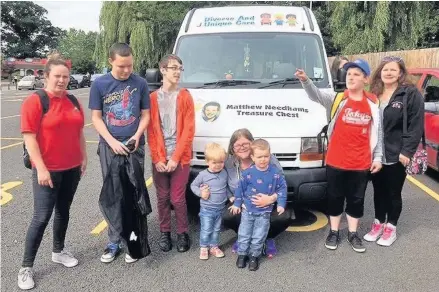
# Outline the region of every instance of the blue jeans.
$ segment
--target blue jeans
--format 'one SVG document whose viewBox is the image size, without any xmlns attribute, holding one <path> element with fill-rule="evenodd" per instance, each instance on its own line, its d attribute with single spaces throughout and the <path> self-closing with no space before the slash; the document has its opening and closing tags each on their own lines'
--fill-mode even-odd
<svg viewBox="0 0 439 292">
<path fill-rule="evenodd" d="M 259 257 L 261 255 L 264 243 L 266 239 L 270 225 L 270 218 L 271 214 L 270 212 L 260 213 L 253 213 L 246 211 L 248 210 L 242 209 L 241 220 L 238 232 L 238 255 L 250 255 L 255 257 Z"/>
<path fill-rule="evenodd" d="M 214 209 L 200 208 L 200 214 L 199 212 L 201 228 L 200 233 L 200 247 L 217 247 L 219 244 L 219 236 L 221 227 L 222 219 L 222 215 L 223 209 L 214 210 Z"/>
</svg>

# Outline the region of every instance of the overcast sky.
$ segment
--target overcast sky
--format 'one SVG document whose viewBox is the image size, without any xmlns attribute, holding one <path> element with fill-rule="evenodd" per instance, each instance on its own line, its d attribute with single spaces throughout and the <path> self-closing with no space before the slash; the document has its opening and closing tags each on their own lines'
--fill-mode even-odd
<svg viewBox="0 0 439 292">
<path fill-rule="evenodd" d="M 63 29 L 75 28 L 76 29 L 81 29 L 85 31 L 99 31 L 99 16 L 101 5 L 101 1 L 32 1 L 45 8 L 48 12 L 46 16 L 48 20 L 50 20 L 53 26 L 59 27 Z"/>
</svg>

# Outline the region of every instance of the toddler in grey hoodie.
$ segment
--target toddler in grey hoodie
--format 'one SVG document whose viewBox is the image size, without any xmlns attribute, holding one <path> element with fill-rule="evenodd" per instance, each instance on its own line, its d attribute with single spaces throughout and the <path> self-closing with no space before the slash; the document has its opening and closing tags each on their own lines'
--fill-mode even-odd
<svg viewBox="0 0 439 292">
<path fill-rule="evenodd" d="M 200 172 L 191 185 L 191 189 L 194 194 L 200 197 L 200 222 L 201 226 L 200 235 L 200 259 L 207 260 L 210 254 L 219 258 L 225 256 L 219 247 L 219 236 L 222 220 L 222 214 L 226 204 L 227 200 L 233 201 L 233 194 L 228 187 L 228 176 L 224 167 L 224 163 L 227 156 L 226 151 L 218 143 L 208 143 L 205 149 L 205 157 L 208 168 Z"/>
</svg>

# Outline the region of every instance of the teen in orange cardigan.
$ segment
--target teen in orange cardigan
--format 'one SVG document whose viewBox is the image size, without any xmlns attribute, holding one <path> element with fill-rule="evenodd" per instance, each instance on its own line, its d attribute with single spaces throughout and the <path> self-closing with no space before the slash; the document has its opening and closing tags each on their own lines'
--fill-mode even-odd
<svg viewBox="0 0 439 292">
<path fill-rule="evenodd" d="M 172 247 L 170 232 L 171 228 L 171 203 L 174 208 L 177 224 L 177 251 L 186 252 L 190 246 L 188 227 L 187 210 L 185 192 L 188 181 L 192 154 L 192 143 L 195 131 L 195 119 L 193 99 L 188 90 L 178 88 L 178 84 L 183 67 L 181 59 L 175 55 L 167 55 L 159 62 L 160 70 L 163 76 L 163 84 L 161 88 L 150 95 L 150 106 L 151 118 L 147 132 L 148 141 L 153 165 L 153 179 L 157 193 L 157 199 L 161 236 L 159 243 L 160 249 L 165 252 L 170 251 Z"/>
</svg>

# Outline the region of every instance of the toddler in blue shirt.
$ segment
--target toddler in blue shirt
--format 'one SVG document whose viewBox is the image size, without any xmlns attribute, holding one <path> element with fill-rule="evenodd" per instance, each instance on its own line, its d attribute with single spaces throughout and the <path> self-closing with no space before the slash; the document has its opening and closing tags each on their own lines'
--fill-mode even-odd
<svg viewBox="0 0 439 292">
<path fill-rule="evenodd" d="M 263 194 L 270 195 L 277 194 L 277 213 L 282 214 L 285 210 L 287 195 L 287 186 L 283 174 L 269 163 L 271 154 L 269 143 L 263 139 L 256 139 L 251 146 L 251 155 L 254 165 L 243 171 L 239 184 L 235 192 L 235 199 L 234 204 L 231 208 L 232 214 L 237 214 L 242 211 L 241 220 L 238 232 L 238 258 L 236 263 L 238 268 L 245 268 L 248 260 L 249 262 L 249 270 L 256 271 L 259 267 L 259 260 L 270 225 L 270 216 L 273 206 L 273 204 L 263 208 L 258 207 L 252 203 L 252 197 L 258 194 Z"/>
</svg>

